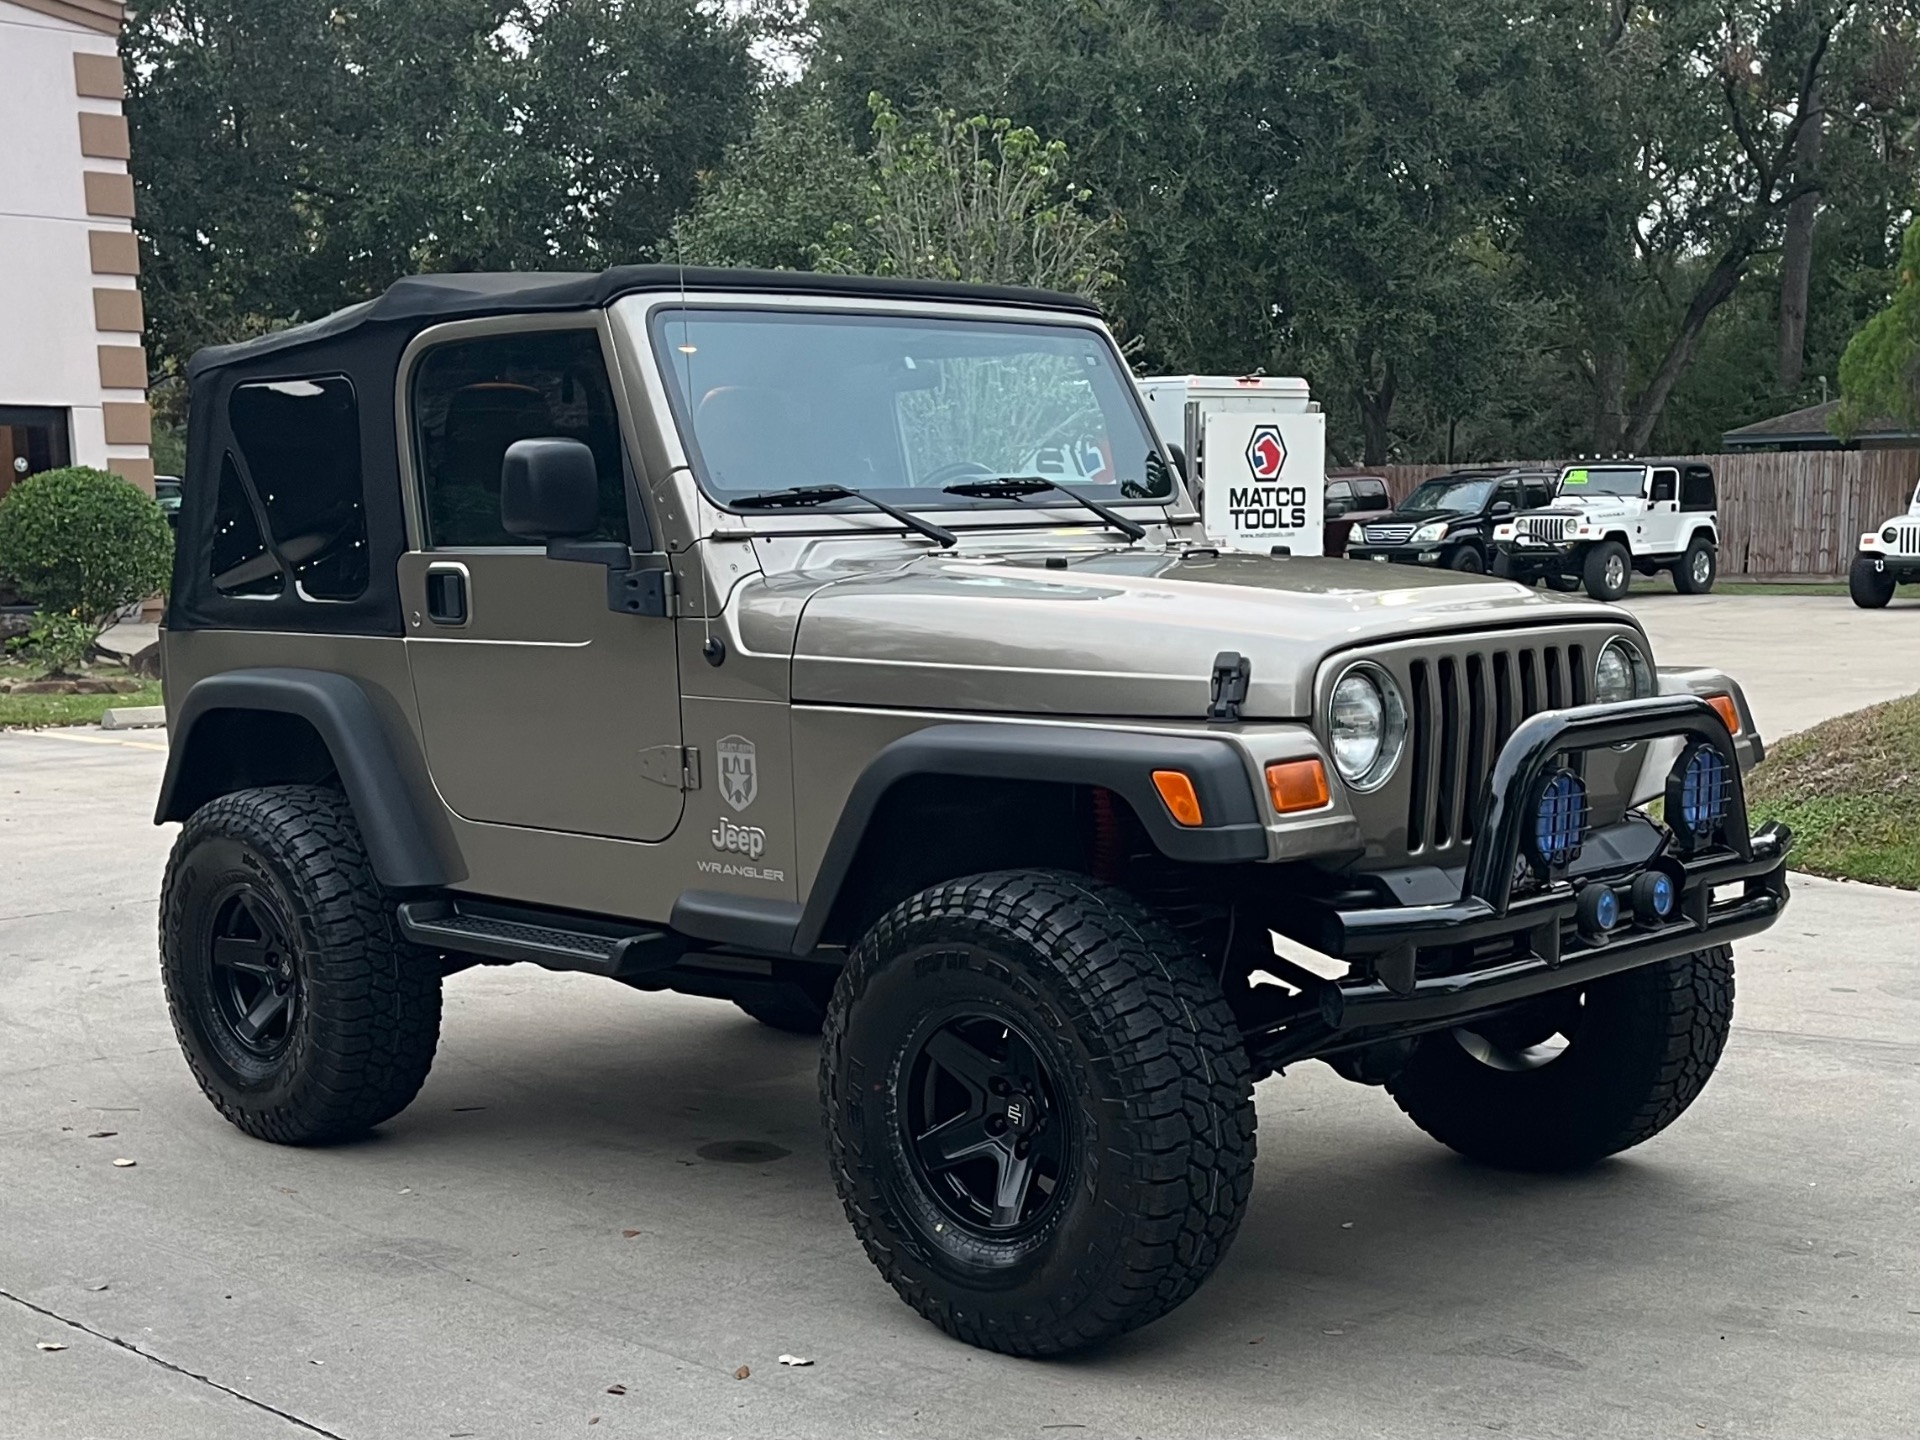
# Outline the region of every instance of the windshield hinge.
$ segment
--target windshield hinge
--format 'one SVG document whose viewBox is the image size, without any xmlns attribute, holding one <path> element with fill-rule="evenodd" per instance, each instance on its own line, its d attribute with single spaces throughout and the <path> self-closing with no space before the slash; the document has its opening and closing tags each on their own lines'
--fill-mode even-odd
<svg viewBox="0 0 1920 1440">
<path fill-rule="evenodd" d="M 1220 652 L 1214 661 L 1210 686 L 1211 701 L 1207 713 L 1208 721 L 1238 721 L 1241 717 L 1241 707 L 1247 698 L 1250 686 L 1251 662 L 1238 652 Z"/>
</svg>

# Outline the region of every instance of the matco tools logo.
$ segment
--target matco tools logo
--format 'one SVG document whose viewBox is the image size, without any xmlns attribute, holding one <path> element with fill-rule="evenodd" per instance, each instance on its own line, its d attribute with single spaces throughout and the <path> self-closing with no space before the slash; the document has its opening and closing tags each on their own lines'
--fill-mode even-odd
<svg viewBox="0 0 1920 1440">
<path fill-rule="evenodd" d="M 1255 480 L 1265 482 L 1276 480 L 1280 475 L 1287 460 L 1287 450 L 1279 428 L 1272 425 L 1261 425 L 1254 429 L 1247 447 L 1246 456 L 1251 474 Z"/>
</svg>

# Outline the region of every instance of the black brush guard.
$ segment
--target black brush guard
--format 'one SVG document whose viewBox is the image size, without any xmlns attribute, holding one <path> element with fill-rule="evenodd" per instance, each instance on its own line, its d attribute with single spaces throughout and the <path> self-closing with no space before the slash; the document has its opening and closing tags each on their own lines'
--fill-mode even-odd
<svg viewBox="0 0 1920 1440">
<path fill-rule="evenodd" d="M 1246 1039 L 1255 1062 L 1273 1068 L 1440 1028 L 1544 994 L 1754 934 L 1774 924 L 1787 902 L 1786 860 L 1791 832 L 1772 822 L 1750 833 L 1737 757 L 1731 736 L 1715 710 L 1700 697 L 1677 695 L 1542 713 L 1521 724 L 1501 751 L 1479 799 L 1479 825 L 1459 900 L 1437 904 L 1356 908 L 1311 903 L 1288 912 L 1278 926 L 1285 934 L 1353 966 L 1354 976 L 1333 982 L 1281 961 L 1277 966 L 1300 991 L 1280 1011 L 1249 1026 Z M 1684 758 L 1698 744 L 1717 751 L 1727 770 L 1728 806 L 1714 841 L 1699 845 L 1670 830 L 1654 862 L 1676 881 L 1676 904 L 1670 919 L 1646 926 L 1627 922 L 1599 939 L 1576 928 L 1579 887 L 1562 875 L 1531 894 L 1514 895 L 1522 847 L 1541 789 L 1551 774 L 1574 755 L 1603 747 L 1678 738 Z M 1466 947 L 1507 951 L 1488 963 L 1453 967 Z M 1716 901 L 1715 890 L 1737 884 L 1740 894 Z"/>
</svg>

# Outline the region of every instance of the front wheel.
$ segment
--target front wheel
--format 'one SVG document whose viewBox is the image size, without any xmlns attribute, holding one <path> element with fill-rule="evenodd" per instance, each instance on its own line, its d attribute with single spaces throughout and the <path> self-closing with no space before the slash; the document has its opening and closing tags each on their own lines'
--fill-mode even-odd
<svg viewBox="0 0 1920 1440">
<path fill-rule="evenodd" d="M 1610 976 L 1582 989 L 1558 992 L 1490 1016 L 1421 1037 L 1407 1066 L 1387 1084 L 1396 1102 L 1426 1133 L 1467 1157 L 1506 1168 L 1537 1171 L 1575 1170 L 1643 1142 L 1666 1128 L 1698 1097 L 1715 1067 L 1727 1040 L 1735 993 L 1731 949 L 1718 947 Z"/>
<path fill-rule="evenodd" d="M 1673 571 L 1677 590 L 1682 594 L 1703 595 L 1710 592 L 1717 577 L 1717 551 L 1704 534 L 1693 538 Z"/>
<path fill-rule="evenodd" d="M 1849 593 L 1853 603 L 1860 608 L 1885 608 L 1894 596 L 1897 583 L 1871 555 L 1859 554 L 1852 561 L 1849 572 Z"/>
<path fill-rule="evenodd" d="M 224 1117 L 249 1136 L 285 1144 L 315 1143 L 351 1136 L 389 1119 L 409 1104 L 426 1079 L 437 1044 L 441 1012 L 440 972 L 434 957 L 405 941 L 371 869 L 353 813 L 342 794 L 319 786 L 287 786 L 240 791 L 209 802 L 187 819 L 169 859 L 161 900 L 160 954 L 165 991 L 175 1032 L 196 1082 Z"/>
<path fill-rule="evenodd" d="M 1248 1057 L 1222 990 L 1174 931 L 1126 894 L 1077 875 L 1015 870 L 957 880 L 913 895 L 880 920 L 856 947 L 828 1006 L 820 1084 L 834 1178 L 848 1216 L 873 1262 L 907 1303 L 955 1337 L 984 1348 L 1027 1356 L 1066 1352 L 1147 1323 L 1177 1306 L 1203 1282 L 1232 1242 L 1251 1188 L 1255 1125 Z"/>
<path fill-rule="evenodd" d="M 1458 572 L 1475 574 L 1484 573 L 1486 566 L 1480 551 L 1474 545 L 1462 545 L 1448 556 L 1446 562 L 1447 568 Z"/>
<path fill-rule="evenodd" d="M 1592 546 L 1585 557 L 1582 577 L 1588 594 L 1594 599 L 1611 602 L 1621 600 L 1629 591 L 1631 566 L 1627 549 L 1617 541 L 1604 541 Z"/>
</svg>

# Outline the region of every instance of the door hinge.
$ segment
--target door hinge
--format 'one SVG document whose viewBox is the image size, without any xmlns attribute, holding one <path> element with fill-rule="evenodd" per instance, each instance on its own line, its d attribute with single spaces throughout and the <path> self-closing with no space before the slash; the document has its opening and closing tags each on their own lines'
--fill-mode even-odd
<svg viewBox="0 0 1920 1440">
<path fill-rule="evenodd" d="M 678 610 L 673 574 L 669 571 L 656 569 L 610 569 L 608 573 L 609 608 L 617 612 L 664 618 L 675 618 Z"/>
<path fill-rule="evenodd" d="M 673 745 L 646 748 L 639 752 L 639 770 L 642 777 L 650 782 L 686 791 L 698 790 L 701 786 L 698 749 Z"/>
</svg>

